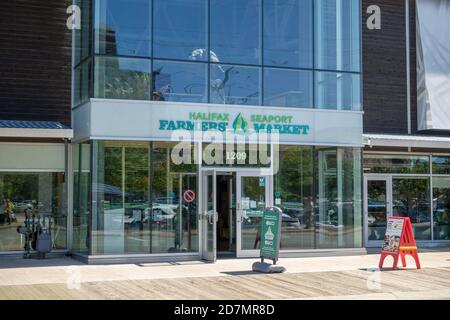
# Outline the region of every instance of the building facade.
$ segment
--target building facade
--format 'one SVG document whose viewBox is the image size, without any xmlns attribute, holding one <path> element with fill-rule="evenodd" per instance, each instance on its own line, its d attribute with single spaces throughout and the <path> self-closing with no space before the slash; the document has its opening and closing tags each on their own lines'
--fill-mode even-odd
<svg viewBox="0 0 450 320">
<path fill-rule="evenodd" d="M 282 209 L 281 255 L 356 254 L 381 244 L 389 215 L 410 216 L 419 246 L 449 245 L 450 139 L 445 120 L 449 91 L 446 85 L 450 69 L 440 57 L 448 53 L 448 39 L 431 37 L 434 28 L 448 28 L 448 1 L 295 0 L 73 0 L 79 8 L 80 27 L 69 31 L 66 24 L 68 1 L 49 1 L 36 7 L 34 1 L 24 0 L 1 5 L 0 36 L 7 49 L 0 51 L 1 67 L 0 104 L 0 194 L 14 204 L 17 221 L 0 223 L 0 252 L 18 252 L 24 241 L 15 229 L 23 219 L 23 209 L 31 207 L 37 216 L 53 217 L 55 249 L 68 252 L 88 263 L 172 259 L 202 259 L 213 261 L 219 256 L 258 257 L 260 222 L 264 208 L 276 206 Z M 376 4 L 380 10 L 381 29 L 367 28 L 368 8 Z"/>
<path fill-rule="evenodd" d="M 449 225 L 449 160 L 450 124 L 447 120 L 450 100 L 449 80 L 450 76 L 450 68 L 448 64 L 449 42 L 442 31 L 450 28 L 450 5 L 449 1 L 419 1 L 378 1 L 382 15 L 381 30 L 373 30 L 363 29 L 363 44 L 364 138 L 365 142 L 363 171 L 364 181 L 363 186 L 366 247 L 379 246 L 383 238 L 386 225 L 386 218 L 390 216 L 407 216 L 411 219 L 416 239 L 420 246 L 449 246 L 450 232 Z M 363 1 L 363 6 L 370 6 L 372 1 Z"/>
<path fill-rule="evenodd" d="M 361 105 L 361 10 L 359 1 L 222 1 L 102 0 L 81 3 L 85 28 L 77 34 L 74 69 L 76 97 L 73 110 L 75 158 L 75 184 L 74 238 L 76 249 L 87 259 L 176 255 L 215 260 L 217 252 L 239 256 L 258 256 L 259 228 L 263 208 L 276 205 L 284 209 L 282 249 L 287 253 L 308 250 L 362 250 L 361 179 L 362 116 Z M 184 193 L 190 190 L 196 197 L 187 202 Z M 187 161 L 178 162 L 178 155 Z"/>
<path fill-rule="evenodd" d="M 24 239 L 16 230 L 19 225 L 23 225 L 25 209 L 30 208 L 39 217 L 52 217 L 54 249 L 63 251 L 68 249 L 69 195 L 70 176 L 67 170 L 67 161 L 70 150 L 70 140 L 73 136 L 71 125 L 71 31 L 66 28 L 66 10 L 71 1 L 52 0 L 43 2 L 37 1 L 3 1 L 0 5 L 0 205 L 0 253 L 20 252 L 24 245 Z"/>
</svg>

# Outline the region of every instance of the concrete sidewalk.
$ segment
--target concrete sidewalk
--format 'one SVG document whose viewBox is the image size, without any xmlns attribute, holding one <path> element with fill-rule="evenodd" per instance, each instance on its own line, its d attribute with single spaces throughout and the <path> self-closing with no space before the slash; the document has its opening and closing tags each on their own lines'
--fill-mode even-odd
<svg viewBox="0 0 450 320">
<path fill-rule="evenodd" d="M 374 272 L 378 263 L 379 255 L 301 258 L 287 258 L 279 260 L 287 269 L 287 273 L 275 275 L 256 274 L 251 271 L 251 265 L 257 259 L 229 259 L 219 260 L 214 264 L 198 261 L 170 263 L 126 264 L 118 265 L 86 265 L 69 258 L 55 258 L 44 260 L 5 259 L 0 257 L 0 299 L 243 299 L 319 299 L 342 298 L 355 299 L 410 299 L 450 298 L 450 252 L 428 252 L 420 254 L 422 270 L 415 270 L 412 258 L 407 260 L 408 269 L 395 271 L 387 269 L 381 272 Z M 260 293 L 263 286 L 271 289 Z M 393 261 L 388 259 L 386 267 Z"/>
</svg>

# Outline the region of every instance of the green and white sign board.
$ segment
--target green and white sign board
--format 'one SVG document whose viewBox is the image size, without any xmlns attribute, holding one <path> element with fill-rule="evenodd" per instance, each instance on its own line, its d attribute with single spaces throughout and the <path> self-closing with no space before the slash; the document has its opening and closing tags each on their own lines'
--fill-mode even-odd
<svg viewBox="0 0 450 320">
<path fill-rule="evenodd" d="M 260 249 L 260 257 L 274 260 L 274 264 L 278 260 L 279 254 L 280 245 L 281 229 L 281 223 L 282 213 L 275 211 L 270 211 L 266 210 L 263 215 L 262 224 L 261 234 Z"/>
</svg>

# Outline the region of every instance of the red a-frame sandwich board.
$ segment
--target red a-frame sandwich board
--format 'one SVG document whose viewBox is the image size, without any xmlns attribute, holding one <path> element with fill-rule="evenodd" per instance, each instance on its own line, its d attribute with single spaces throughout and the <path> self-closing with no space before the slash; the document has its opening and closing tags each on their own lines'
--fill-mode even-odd
<svg viewBox="0 0 450 320">
<path fill-rule="evenodd" d="M 384 261 L 387 256 L 393 256 L 394 261 L 393 266 L 393 270 L 397 269 L 398 261 L 400 256 L 402 262 L 402 266 L 406 268 L 406 261 L 405 256 L 410 255 L 413 257 L 416 264 L 417 269 L 421 268 L 414 236 L 411 222 L 409 217 L 388 217 L 386 233 L 381 252 L 379 266 L 380 270 L 383 266 Z"/>
</svg>

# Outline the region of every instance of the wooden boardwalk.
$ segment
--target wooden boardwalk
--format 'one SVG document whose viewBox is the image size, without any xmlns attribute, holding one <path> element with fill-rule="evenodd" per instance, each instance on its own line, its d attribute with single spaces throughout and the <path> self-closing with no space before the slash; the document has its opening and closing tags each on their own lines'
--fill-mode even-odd
<svg viewBox="0 0 450 320">
<path fill-rule="evenodd" d="M 206 277 L 191 277 L 171 279 L 146 279 L 123 281 L 82 282 L 78 288 L 72 288 L 65 283 L 56 283 L 25 285 L 0 285 L 0 299 L 29 299 L 33 300 L 46 299 L 169 299 L 185 299 L 189 300 L 204 299 L 224 300 L 229 299 L 288 299 L 340 297 L 362 297 L 366 296 L 381 297 L 413 297 L 450 298 L 450 267 L 439 267 L 414 270 L 385 271 L 376 274 L 365 270 L 359 270 L 328 272 L 312 272 L 265 275 L 248 272 L 239 272 L 222 276 Z"/>
</svg>

